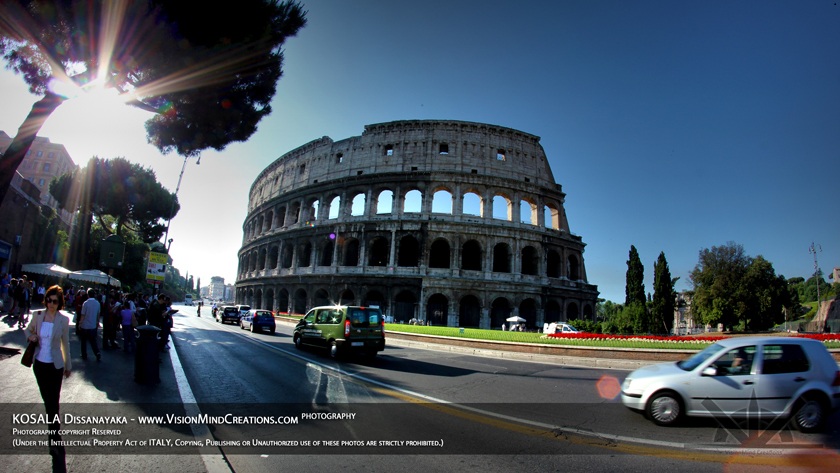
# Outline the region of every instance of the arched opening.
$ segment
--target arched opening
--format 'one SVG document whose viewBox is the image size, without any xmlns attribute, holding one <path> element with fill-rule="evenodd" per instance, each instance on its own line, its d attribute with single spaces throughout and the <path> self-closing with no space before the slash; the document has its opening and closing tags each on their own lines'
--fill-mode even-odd
<svg viewBox="0 0 840 473">
<path fill-rule="evenodd" d="M 411 291 L 405 290 L 396 295 L 394 306 L 394 317 L 397 322 L 401 323 L 405 323 L 414 318 L 416 318 L 415 309 L 417 304 L 417 300 L 414 294 Z"/>
<path fill-rule="evenodd" d="M 391 214 L 393 209 L 393 200 L 394 193 L 390 190 L 383 190 L 379 195 L 377 199 L 376 214 Z"/>
<path fill-rule="evenodd" d="M 420 246 L 416 238 L 410 235 L 402 237 L 399 242 L 398 259 L 398 266 L 405 267 L 415 267 L 419 266 L 420 250 Z"/>
<path fill-rule="evenodd" d="M 332 305 L 334 304 L 330 297 L 328 292 L 324 289 L 318 289 L 315 293 L 313 299 L 313 307 Z"/>
<path fill-rule="evenodd" d="M 345 240 L 343 247 L 344 247 L 344 251 L 342 263 L 343 266 L 359 266 L 359 259 L 360 243 L 358 239 L 350 238 Z"/>
<path fill-rule="evenodd" d="M 450 246 L 448 241 L 442 238 L 434 241 L 431 246 L 430 250 L 429 263 L 429 268 L 441 268 L 448 269 L 451 267 Z"/>
<path fill-rule="evenodd" d="M 512 308 L 509 302 L 506 298 L 496 298 L 491 305 L 491 328 L 500 328 L 503 324 L 510 325 L 510 323 L 505 320 L 510 317 L 512 312 Z"/>
<path fill-rule="evenodd" d="M 364 216 L 365 212 L 366 197 L 364 193 L 359 193 L 353 198 L 351 208 L 351 216 Z"/>
<path fill-rule="evenodd" d="M 403 213 L 418 213 L 422 211 L 422 194 L 420 191 L 415 189 L 410 191 L 406 193 L 404 202 Z"/>
<path fill-rule="evenodd" d="M 446 326 L 448 319 L 448 298 L 442 294 L 438 293 L 433 295 L 427 300 L 426 313 L 426 319 L 431 325 L 438 326 Z"/>
<path fill-rule="evenodd" d="M 567 264 L 568 278 L 573 281 L 581 280 L 580 267 L 578 259 L 575 255 L 569 255 L 567 259 Z"/>
<path fill-rule="evenodd" d="M 553 278 L 557 278 L 561 277 L 561 261 L 559 253 L 555 250 L 549 250 L 547 254 L 547 264 L 546 273 L 548 277 Z"/>
<path fill-rule="evenodd" d="M 298 267 L 307 267 L 311 266 L 312 245 L 308 240 L 299 246 L 298 261 Z"/>
<path fill-rule="evenodd" d="M 307 311 L 307 295 L 306 291 L 302 289 L 295 290 L 293 309 L 293 313 L 298 314 L 305 314 Z"/>
<path fill-rule="evenodd" d="M 480 325 L 481 313 L 481 304 L 477 297 L 471 295 L 467 295 L 462 298 L 459 305 L 459 326 L 466 327 L 477 327 Z"/>
<path fill-rule="evenodd" d="M 480 244 L 475 240 L 470 240 L 463 244 L 461 255 L 461 269 L 466 270 L 471 270 L 482 271 L 482 253 Z"/>
<path fill-rule="evenodd" d="M 483 214 L 483 210 L 482 201 L 478 194 L 471 192 L 469 192 L 463 195 L 463 208 L 462 213 L 463 215 L 482 216 Z"/>
<path fill-rule="evenodd" d="M 376 237 L 371 241 L 370 248 L 370 252 L 368 264 L 370 266 L 387 266 L 389 261 L 389 245 L 387 240 L 382 237 Z"/>
<path fill-rule="evenodd" d="M 451 215 L 453 212 L 453 195 L 447 190 L 443 189 L 435 192 L 433 196 L 432 209 L 432 213 L 447 214 Z"/>
<path fill-rule="evenodd" d="M 350 289 L 346 289 L 341 292 L 339 300 L 340 305 L 355 305 L 355 294 Z"/>
<path fill-rule="evenodd" d="M 521 256 L 521 273 L 525 275 L 538 275 L 539 265 L 539 259 L 537 250 L 532 246 L 527 246 L 522 249 Z"/>
<path fill-rule="evenodd" d="M 537 305 L 534 299 L 529 298 L 522 301 L 519 308 L 519 316 L 525 319 L 527 327 L 537 327 Z"/>
<path fill-rule="evenodd" d="M 560 305 L 556 300 L 551 299 L 546 302 L 545 313 L 545 321 L 549 323 L 554 322 L 559 322 L 566 321 L 562 314 L 562 311 Z"/>
<path fill-rule="evenodd" d="M 494 246 L 493 255 L 493 272 L 507 273 L 511 273 L 511 262 L 510 247 L 505 243 L 499 243 Z"/>
</svg>

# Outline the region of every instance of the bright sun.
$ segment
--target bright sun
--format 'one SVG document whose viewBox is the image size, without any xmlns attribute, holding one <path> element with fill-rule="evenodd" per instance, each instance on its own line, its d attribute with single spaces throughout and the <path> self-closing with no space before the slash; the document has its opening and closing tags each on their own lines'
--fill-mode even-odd
<svg viewBox="0 0 840 473">
<path fill-rule="evenodd" d="M 71 137 L 70 141 L 82 140 L 91 146 L 95 141 L 102 153 L 108 155 L 112 147 L 118 149 L 125 148 L 126 143 L 144 139 L 145 133 L 143 123 L 150 118 L 151 114 L 126 104 L 115 89 L 98 87 L 91 87 L 84 90 L 75 89 L 75 93 L 65 94 L 58 90 L 56 92 L 68 96 L 67 100 L 55 110 L 45 124 L 43 132 L 44 136 L 56 136 Z M 86 160 L 87 156 L 79 158 Z"/>
</svg>

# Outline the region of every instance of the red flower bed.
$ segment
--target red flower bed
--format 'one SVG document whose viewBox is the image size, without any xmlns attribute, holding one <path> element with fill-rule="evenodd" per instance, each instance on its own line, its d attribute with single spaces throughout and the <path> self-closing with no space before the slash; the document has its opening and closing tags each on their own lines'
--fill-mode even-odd
<svg viewBox="0 0 840 473">
<path fill-rule="evenodd" d="M 640 340 L 670 342 L 696 342 L 711 343 L 728 337 L 720 335 L 698 336 L 667 336 L 645 335 L 622 335 L 602 334 L 578 332 L 579 333 L 568 333 L 550 334 L 546 336 L 550 338 L 567 339 L 596 340 Z"/>
</svg>

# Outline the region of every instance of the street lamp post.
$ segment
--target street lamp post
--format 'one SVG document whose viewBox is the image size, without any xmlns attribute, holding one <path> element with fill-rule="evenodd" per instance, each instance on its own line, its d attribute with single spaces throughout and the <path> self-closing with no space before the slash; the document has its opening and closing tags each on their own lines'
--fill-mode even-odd
<svg viewBox="0 0 840 473">
<path fill-rule="evenodd" d="M 180 187 L 185 170 L 187 161 L 190 156 L 185 156 L 181 171 L 180 172 L 175 192 L 175 197 L 177 198 Z M 168 240 L 168 235 L 172 217 L 173 219 L 173 215 L 176 201 L 174 199 L 170 213 L 170 217 L 167 221 L 166 231 L 164 238 L 164 242 L 169 241 L 171 247 L 171 239 Z M 196 165 L 200 165 L 200 154 L 197 159 Z M 168 253 L 168 247 L 167 250 Z"/>
</svg>

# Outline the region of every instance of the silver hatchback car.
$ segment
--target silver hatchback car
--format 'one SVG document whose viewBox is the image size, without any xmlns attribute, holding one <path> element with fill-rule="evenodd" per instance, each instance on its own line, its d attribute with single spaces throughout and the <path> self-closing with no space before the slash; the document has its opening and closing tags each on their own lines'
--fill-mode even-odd
<svg viewBox="0 0 840 473">
<path fill-rule="evenodd" d="M 719 341 L 684 361 L 655 364 L 635 370 L 623 381 L 621 397 L 623 404 L 631 409 L 643 411 L 657 425 L 674 425 L 684 416 L 716 417 L 720 416 L 762 418 L 770 421 L 791 416 L 796 427 L 803 432 L 812 432 L 820 430 L 831 413 L 840 407 L 840 368 L 821 341 L 795 337 L 736 337 Z"/>
</svg>

